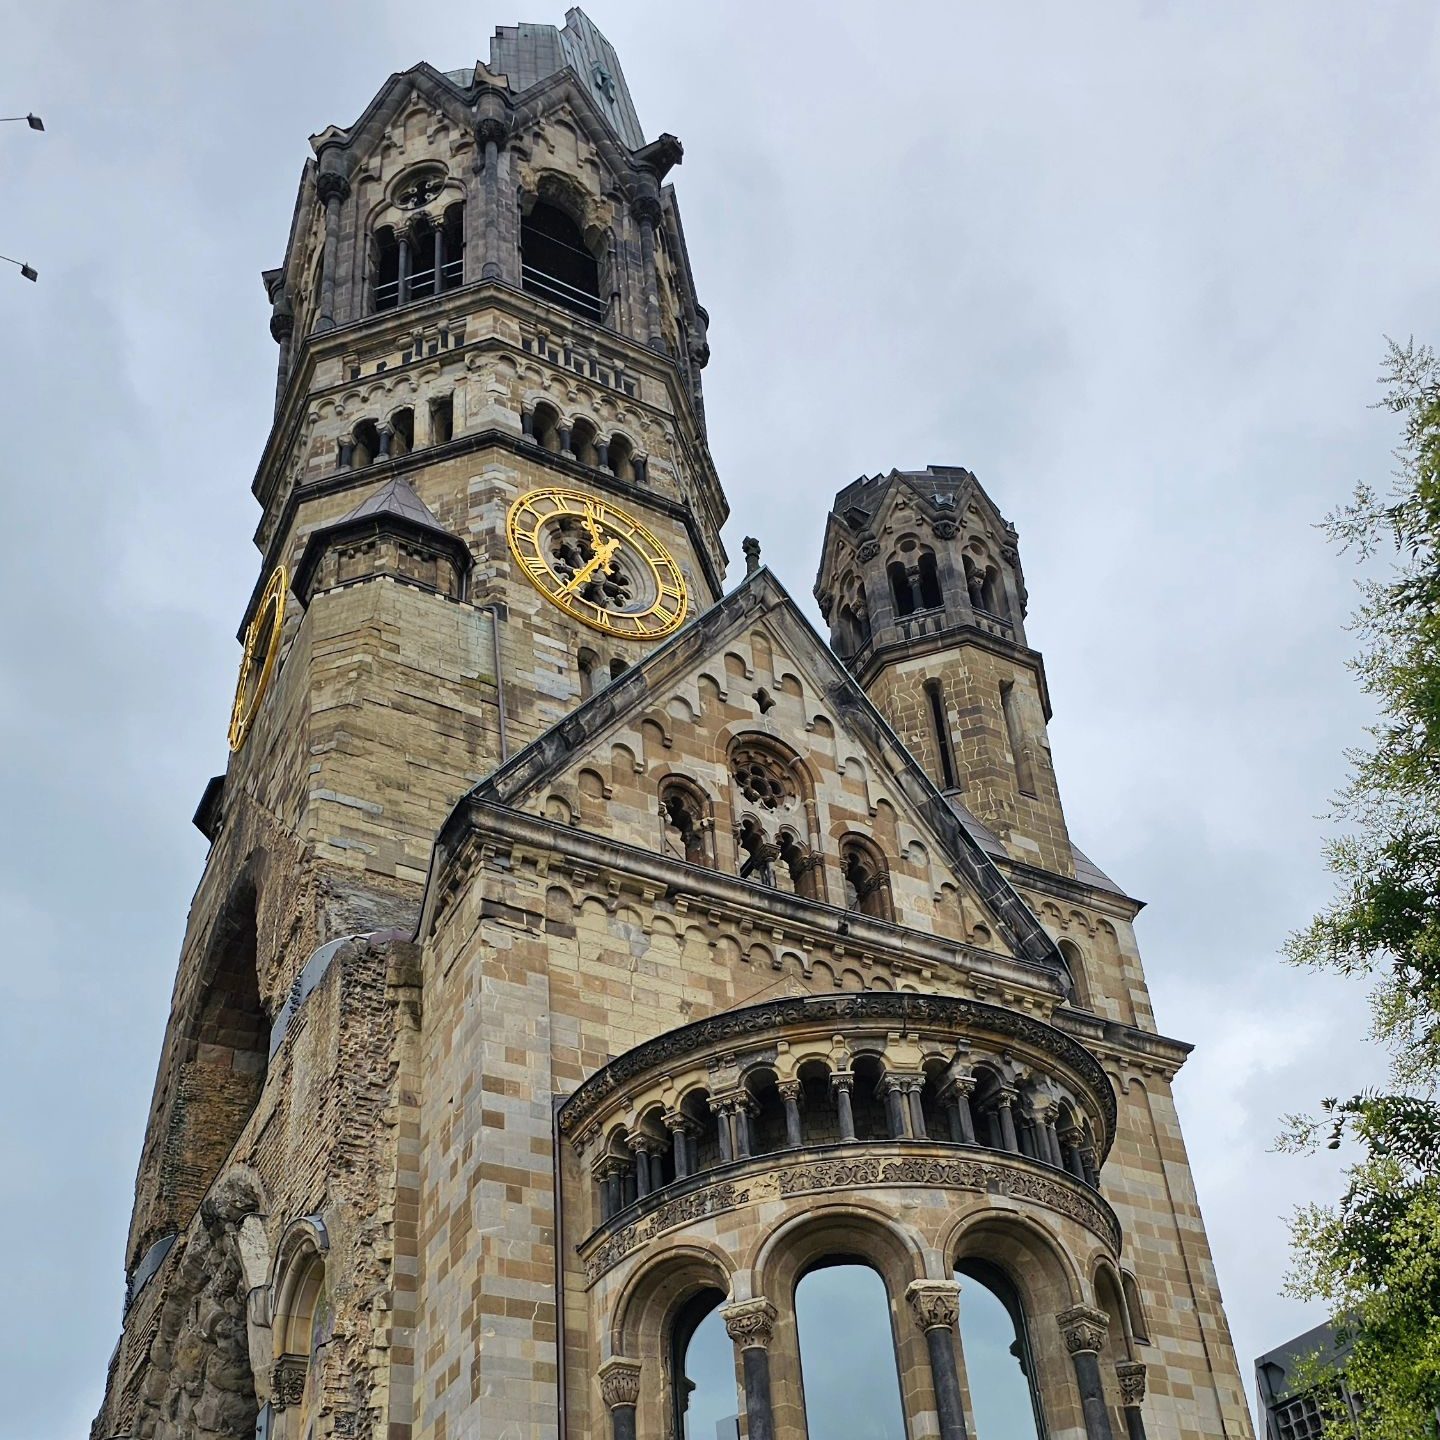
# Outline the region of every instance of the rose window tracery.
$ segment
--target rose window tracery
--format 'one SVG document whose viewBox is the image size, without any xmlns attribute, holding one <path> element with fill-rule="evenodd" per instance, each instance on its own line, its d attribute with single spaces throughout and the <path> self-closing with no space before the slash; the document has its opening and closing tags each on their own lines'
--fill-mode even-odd
<svg viewBox="0 0 1440 1440">
<path fill-rule="evenodd" d="M 780 808 L 795 798 L 796 792 L 794 782 L 783 762 L 769 750 L 756 746 L 736 747 L 732 753 L 731 766 L 732 777 L 737 787 L 748 802 L 773 810 Z"/>
</svg>

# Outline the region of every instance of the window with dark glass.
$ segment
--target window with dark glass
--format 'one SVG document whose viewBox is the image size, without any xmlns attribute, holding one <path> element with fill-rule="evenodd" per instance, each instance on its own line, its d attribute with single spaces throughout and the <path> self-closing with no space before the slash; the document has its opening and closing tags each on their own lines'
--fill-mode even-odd
<svg viewBox="0 0 1440 1440">
<path fill-rule="evenodd" d="M 806 1273 L 795 1288 L 795 1309 L 808 1440 L 905 1440 L 906 1434 L 887 1290 L 881 1276 L 867 1264 L 853 1259 L 838 1259 Z"/>
<path fill-rule="evenodd" d="M 961 1287 L 959 1307 L 961 1348 L 971 1407 L 971 1432 L 976 1440 L 1042 1440 L 1044 1429 L 1033 1380 L 1034 1368 L 1024 1313 L 1017 1291 L 1006 1274 L 997 1267 L 978 1260 L 960 1261 L 955 1273 Z"/>
</svg>

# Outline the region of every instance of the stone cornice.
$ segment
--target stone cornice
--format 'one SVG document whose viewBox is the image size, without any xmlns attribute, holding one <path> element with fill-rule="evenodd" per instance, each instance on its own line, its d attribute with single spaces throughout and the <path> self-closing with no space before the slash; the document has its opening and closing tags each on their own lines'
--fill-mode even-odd
<svg viewBox="0 0 1440 1440">
<path fill-rule="evenodd" d="M 1113 1141 L 1117 1109 L 1113 1089 L 1099 1061 L 1084 1046 L 1062 1031 L 1028 1014 L 966 998 L 901 991 L 869 991 L 832 996 L 791 997 L 728 1010 L 671 1030 L 625 1052 L 590 1076 L 559 1108 L 558 1123 L 561 1133 L 572 1137 L 593 1124 L 606 1101 L 635 1079 L 712 1050 L 722 1051 L 742 1040 L 822 1027 L 841 1033 L 850 1026 L 881 1023 L 898 1029 L 945 1030 L 958 1038 L 988 1036 L 1030 1047 L 1063 1064 L 1082 1080 L 1099 1104 L 1105 1122 L 1105 1149 Z"/>
<path fill-rule="evenodd" d="M 996 856 L 996 862 L 1016 885 L 1071 902 L 1088 905 L 1104 913 L 1116 915 L 1128 921 L 1133 920 L 1147 903 L 1120 891 L 1101 888 L 1004 856 Z"/>
<path fill-rule="evenodd" d="M 290 446 L 313 402 L 321 396 L 348 388 L 356 382 L 345 380 L 313 390 L 310 383 L 318 366 L 328 360 L 339 362 L 359 345 L 372 345 L 391 335 L 397 347 L 419 327 L 472 318 L 482 310 L 496 310 L 517 320 L 542 321 L 568 333 L 577 331 L 576 317 L 522 290 L 494 279 L 475 282 L 445 293 L 302 337 L 298 342 L 286 388 L 250 488 L 268 512 L 282 476 L 275 462 Z M 683 374 L 675 360 L 600 324 L 583 325 L 600 342 L 623 356 L 628 370 L 656 378 L 664 384 L 674 406 L 673 419 L 701 440 L 696 482 L 718 532 L 729 511 Z M 451 360 L 489 349 L 511 352 L 531 363 L 552 365 L 542 357 L 525 352 L 501 335 L 489 334 L 443 353 Z M 637 397 L 626 397 L 629 403 L 657 415 L 667 414 Z M 416 366 L 443 358 L 439 356 L 417 356 L 411 363 Z M 406 366 L 384 372 L 390 376 L 405 373 Z M 551 366 L 568 375 L 565 367 Z"/>
<path fill-rule="evenodd" d="M 1192 1044 L 1128 1024 L 1108 1019 L 1092 1012 L 1066 1007 L 1055 1011 L 1051 1019 L 1056 1026 L 1075 1036 L 1104 1061 L 1112 1062 L 1117 1068 L 1135 1071 L 1140 1074 L 1157 1073 L 1169 1080 L 1176 1074 L 1194 1049 Z"/>
</svg>

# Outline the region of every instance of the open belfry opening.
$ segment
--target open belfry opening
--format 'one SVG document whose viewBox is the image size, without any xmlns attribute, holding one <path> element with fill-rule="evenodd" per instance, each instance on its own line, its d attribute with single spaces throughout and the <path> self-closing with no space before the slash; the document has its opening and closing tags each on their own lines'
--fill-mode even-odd
<svg viewBox="0 0 1440 1440">
<path fill-rule="evenodd" d="M 94 1438 L 759 1440 L 1248 1437 L 1249 1420 L 1170 1090 L 1189 1047 L 1156 1031 L 1132 925 L 1140 907 L 1071 840 L 1047 735 L 1052 706 L 1042 658 L 1029 644 L 1018 534 L 973 473 L 943 465 L 860 478 L 837 491 L 826 525 L 814 593 L 829 633 L 823 640 L 748 539 L 744 579 L 725 590 L 727 501 L 709 453 L 702 385 L 710 350 L 673 184 L 681 142 L 643 131 L 614 50 L 582 11 L 563 25 L 501 26 L 483 63 L 391 75 L 359 119 L 313 136 L 282 264 L 264 274 L 279 355 L 274 422 L 253 483 L 261 519 L 227 770 L 207 784 L 195 820 L 212 844 L 189 919 L 136 1185 L 123 1324 Z"/>
</svg>

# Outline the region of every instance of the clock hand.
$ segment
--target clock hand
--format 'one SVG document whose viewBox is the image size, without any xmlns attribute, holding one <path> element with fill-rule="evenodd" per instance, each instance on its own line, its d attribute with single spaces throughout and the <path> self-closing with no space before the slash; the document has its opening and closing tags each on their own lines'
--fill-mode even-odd
<svg viewBox="0 0 1440 1440">
<path fill-rule="evenodd" d="M 562 595 L 572 593 L 589 580 L 601 566 L 607 565 L 619 548 L 619 540 L 611 539 L 600 544 L 594 555 L 559 592 Z"/>
</svg>

